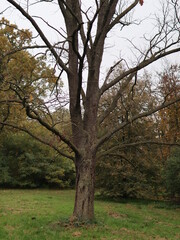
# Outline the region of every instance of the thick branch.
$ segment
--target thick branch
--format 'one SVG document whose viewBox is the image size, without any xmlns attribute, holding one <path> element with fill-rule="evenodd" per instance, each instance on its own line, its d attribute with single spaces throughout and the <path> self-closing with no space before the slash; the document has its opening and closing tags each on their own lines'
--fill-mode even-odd
<svg viewBox="0 0 180 240">
<path fill-rule="evenodd" d="M 104 151 L 98 155 L 98 157 L 102 157 L 112 153 L 113 152 L 117 150 L 120 150 L 128 147 L 132 147 L 146 145 L 154 145 L 169 146 L 174 147 L 172 146 L 180 147 L 180 143 L 175 142 L 171 142 L 167 143 L 169 142 L 152 141 L 141 141 L 141 142 L 125 143 L 118 145 L 114 146 L 106 151 Z"/>
<path fill-rule="evenodd" d="M 98 122 L 99 122 L 100 125 L 110 113 L 116 108 L 118 100 L 119 100 L 122 95 L 123 92 L 129 84 L 132 79 L 136 73 L 134 73 L 130 75 L 127 79 L 125 83 L 122 87 L 122 88 L 118 90 L 116 94 L 113 98 L 113 100 L 111 104 L 106 110 L 102 116 L 101 114 L 101 116 Z"/>
<path fill-rule="evenodd" d="M 134 3 L 133 3 L 126 9 L 121 13 L 113 20 L 109 26 L 108 31 L 109 32 L 115 25 L 119 23 L 121 19 L 125 16 L 138 4 L 139 0 L 135 0 Z"/>
<path fill-rule="evenodd" d="M 57 136 L 65 143 L 77 154 L 79 153 L 77 148 L 63 135 L 56 129 L 52 126 L 51 126 L 40 117 L 38 113 L 34 110 L 32 110 L 34 114 L 32 114 L 31 110 L 29 105 L 25 99 L 20 99 L 22 100 L 0 100 L 0 103 L 16 103 L 23 104 L 24 108 L 25 106 L 27 116 L 31 118 L 32 119 L 36 120 L 43 126 L 51 132 L 55 134 Z"/>
<path fill-rule="evenodd" d="M 24 46 L 20 48 L 11 50 L 11 51 L 6 53 L 4 56 L 4 57 L 7 56 L 11 55 L 17 52 L 24 51 L 22 50 L 35 49 L 40 49 L 45 48 L 45 49 L 49 48 L 45 45 L 35 45 L 33 46 Z"/>
<path fill-rule="evenodd" d="M 78 150 L 72 142 L 70 141 L 56 129 L 55 128 L 51 126 L 40 117 L 38 113 L 34 110 L 33 111 L 34 114 L 33 115 L 30 109 L 29 105 L 25 104 L 26 112 L 27 116 L 31 118 L 32 119 L 36 120 L 43 126 L 51 132 L 55 134 L 57 136 L 65 143 L 77 154 L 79 154 L 79 151 Z"/>
<path fill-rule="evenodd" d="M 180 97 L 177 98 L 171 101 L 164 104 L 162 104 L 151 110 L 143 113 L 138 114 L 133 117 L 132 118 L 130 121 L 126 121 L 121 124 L 120 123 L 117 127 L 110 131 L 98 141 L 96 148 L 99 148 L 103 143 L 111 138 L 114 134 L 122 129 L 128 125 L 133 123 L 133 122 L 137 120 L 151 115 L 159 111 L 160 110 L 172 105 L 173 104 L 180 101 Z"/>
<path fill-rule="evenodd" d="M 177 48 L 167 51 L 166 52 L 164 48 L 163 50 L 165 51 L 158 52 L 158 55 L 155 54 L 153 55 L 148 59 L 144 60 L 137 65 L 136 67 L 132 68 L 131 68 L 123 73 L 119 76 L 109 83 L 104 84 L 101 89 L 101 94 L 102 94 L 110 88 L 116 84 L 124 78 L 131 74 L 136 72 L 146 67 L 152 63 L 164 57 L 169 55 L 180 51 L 180 47 Z"/>
<path fill-rule="evenodd" d="M 50 147 L 56 151 L 61 155 L 74 161 L 74 158 L 71 156 L 63 152 L 54 145 L 50 143 L 47 142 L 39 137 L 35 135 L 31 132 L 25 128 L 20 127 L 10 123 L 0 122 L 0 125 L 6 126 L 12 128 L 17 129 L 21 131 L 25 132 L 32 137 L 42 143 Z"/>
<path fill-rule="evenodd" d="M 106 35 L 108 31 L 109 26 L 115 12 L 116 7 L 118 2 L 118 0 L 112 0 L 108 1 L 104 0 L 106 1 L 100 1 L 100 10 L 98 15 L 98 19 L 97 28 L 96 37 L 94 42 L 94 46 L 96 47 L 100 47 L 98 45 L 103 43 L 104 46 L 104 41 L 106 37 Z"/>
<path fill-rule="evenodd" d="M 129 164 L 133 166 L 134 169 L 137 169 L 137 167 L 133 162 L 123 155 L 118 153 L 109 153 L 105 154 L 103 153 L 97 156 L 97 158 L 100 158 L 106 156 L 107 157 L 108 156 L 114 158 L 112 159 L 116 158 L 116 161 L 118 159 L 122 160 L 122 159 L 129 163 Z"/>
</svg>

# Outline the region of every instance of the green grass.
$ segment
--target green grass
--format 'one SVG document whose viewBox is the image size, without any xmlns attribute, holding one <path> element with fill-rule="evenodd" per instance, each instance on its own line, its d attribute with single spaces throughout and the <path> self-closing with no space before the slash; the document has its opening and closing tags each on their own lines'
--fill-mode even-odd
<svg viewBox="0 0 180 240">
<path fill-rule="evenodd" d="M 150 239 L 164 240 L 165 239 L 180 239 L 180 207 L 169 205 L 163 202 L 141 201 L 127 201 L 119 202 L 96 200 L 95 204 L 96 220 L 95 224 L 80 226 L 76 226 L 68 224 L 67 219 L 71 216 L 73 209 L 74 195 L 74 191 L 62 191 L 40 190 L 0 190 L 0 240 L 66 240 L 70 239 L 87 240 L 97 239 L 102 240 L 118 240 L 122 239 L 126 240 L 131 239 L 137 240 Z"/>
</svg>

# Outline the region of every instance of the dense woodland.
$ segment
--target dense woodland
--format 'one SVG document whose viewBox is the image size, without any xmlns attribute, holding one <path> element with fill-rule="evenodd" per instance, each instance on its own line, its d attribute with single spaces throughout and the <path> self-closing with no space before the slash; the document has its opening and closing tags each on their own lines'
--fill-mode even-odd
<svg viewBox="0 0 180 240">
<path fill-rule="evenodd" d="M 27 30 L 18 30 L 17 26 L 11 24 L 3 18 L 0 23 L 0 122 L 5 124 L 0 125 L 0 187 L 5 188 L 55 188 L 62 189 L 75 187 L 75 169 L 74 162 L 66 157 L 59 154 L 65 148 L 63 142 L 60 149 L 55 147 L 60 143 L 55 135 L 47 132 L 44 128 L 26 115 L 26 109 L 19 105 L 19 99 L 28 98 L 29 103 L 33 102 L 37 106 L 41 106 L 41 99 L 46 99 L 48 93 L 53 90 L 56 83 L 56 78 L 52 68 L 48 66 L 44 55 L 36 58 L 26 50 L 14 52 L 13 48 L 27 44 L 31 44 L 31 33 Z M 169 198 L 180 197 L 180 113 L 180 103 L 178 102 L 147 117 L 138 120 L 126 126 L 101 147 L 97 153 L 96 176 L 96 189 L 103 195 L 115 198 L 137 197 L 144 198 Z M 165 102 L 180 94 L 180 66 L 168 63 L 160 72 L 153 76 L 145 70 L 141 75 L 136 76 L 136 81 L 125 87 L 126 81 L 121 81 L 103 95 L 98 110 L 98 115 L 104 115 L 112 103 L 113 96 L 117 93 L 116 88 L 126 88 L 116 108 L 105 120 L 98 131 L 99 136 L 104 135 L 107 130 L 130 119 L 141 111 L 149 111 L 164 99 Z M 70 116 L 66 106 L 58 107 L 57 102 L 51 102 L 53 119 L 61 122 L 61 129 L 65 135 L 71 137 Z M 120 62 L 113 73 L 113 78 L 119 75 L 126 67 Z M 7 103 L 4 99 L 16 99 L 16 104 Z M 49 116 L 42 108 L 42 117 L 48 120 Z M 38 136 L 43 136 L 44 142 L 33 135 L 34 132 Z M 73 155 L 69 150 L 68 154 Z"/>
</svg>

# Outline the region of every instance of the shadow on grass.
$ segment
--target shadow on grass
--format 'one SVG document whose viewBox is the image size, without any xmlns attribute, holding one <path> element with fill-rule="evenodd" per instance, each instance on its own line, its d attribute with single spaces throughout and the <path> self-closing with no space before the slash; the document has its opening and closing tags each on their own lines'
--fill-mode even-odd
<svg viewBox="0 0 180 240">
<path fill-rule="evenodd" d="M 104 223 L 101 222 L 96 220 L 96 219 L 89 221 L 80 221 L 77 219 L 78 220 L 74 220 L 72 221 L 71 219 L 65 218 L 67 219 L 62 219 L 56 222 L 50 223 L 49 225 L 52 230 L 57 230 L 61 228 L 70 229 L 82 228 L 85 229 L 94 228 L 98 226 L 98 227 L 100 226 L 104 226 Z"/>
<path fill-rule="evenodd" d="M 154 208 L 161 209 L 179 209 L 180 207 L 180 202 L 173 201 L 169 200 L 158 200 L 134 198 L 113 198 L 106 196 L 98 194 L 96 195 L 95 196 L 95 200 L 98 201 L 102 201 L 111 203 L 132 204 L 137 205 L 135 206 L 146 205 L 144 206 L 150 205 L 154 205 Z"/>
</svg>

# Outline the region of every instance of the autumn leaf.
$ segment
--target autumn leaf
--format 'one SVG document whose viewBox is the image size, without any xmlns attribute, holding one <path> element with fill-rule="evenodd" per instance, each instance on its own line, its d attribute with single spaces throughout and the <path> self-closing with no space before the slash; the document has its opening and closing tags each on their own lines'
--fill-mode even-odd
<svg viewBox="0 0 180 240">
<path fill-rule="evenodd" d="M 144 2 L 144 0 L 139 0 L 140 5 L 142 6 Z"/>
</svg>

